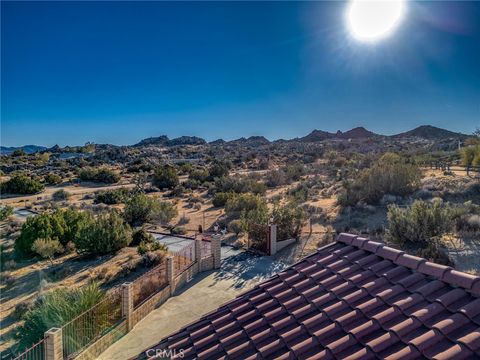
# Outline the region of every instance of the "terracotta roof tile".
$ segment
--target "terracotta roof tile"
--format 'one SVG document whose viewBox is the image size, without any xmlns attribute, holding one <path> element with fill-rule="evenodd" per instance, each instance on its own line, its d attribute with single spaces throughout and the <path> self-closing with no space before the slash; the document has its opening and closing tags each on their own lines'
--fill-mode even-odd
<svg viewBox="0 0 480 360">
<path fill-rule="evenodd" d="M 184 349 L 184 359 L 348 359 L 352 360 L 380 358 L 389 360 L 420 359 L 480 359 L 480 279 L 425 260 L 355 235 L 341 234 L 335 244 L 324 248 L 210 313 L 159 343 L 156 348 Z M 147 358 L 145 353 L 138 358 Z"/>
</svg>

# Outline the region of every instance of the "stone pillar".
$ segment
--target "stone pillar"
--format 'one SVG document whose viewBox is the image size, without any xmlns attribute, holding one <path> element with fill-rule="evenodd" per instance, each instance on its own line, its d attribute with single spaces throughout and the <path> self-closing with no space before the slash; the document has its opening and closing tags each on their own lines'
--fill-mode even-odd
<svg viewBox="0 0 480 360">
<path fill-rule="evenodd" d="M 211 245 L 211 251 L 213 258 L 213 268 L 218 270 L 221 266 L 221 235 L 217 234 L 216 234 L 212 236 Z"/>
<path fill-rule="evenodd" d="M 166 259 L 166 268 L 167 280 L 169 284 L 170 290 L 170 292 L 171 296 L 174 292 L 175 290 L 175 282 L 174 263 L 174 256 L 167 256 Z"/>
<path fill-rule="evenodd" d="M 195 242 L 195 260 L 197 263 L 200 270 L 202 254 L 201 253 L 202 237 L 201 233 L 200 235 L 196 237 Z"/>
<path fill-rule="evenodd" d="M 45 341 L 45 360 L 59 360 L 63 359 L 63 349 L 62 332 L 62 328 L 52 328 L 44 333 Z"/>
<path fill-rule="evenodd" d="M 127 332 L 131 331 L 133 327 L 133 313 L 134 307 L 133 300 L 133 285 L 130 281 L 122 284 L 121 302 L 122 316 L 126 319 L 127 327 Z"/>
<path fill-rule="evenodd" d="M 269 231 L 270 249 L 270 255 L 275 255 L 277 251 L 277 225 L 275 224 L 271 224 L 269 227 Z"/>
</svg>

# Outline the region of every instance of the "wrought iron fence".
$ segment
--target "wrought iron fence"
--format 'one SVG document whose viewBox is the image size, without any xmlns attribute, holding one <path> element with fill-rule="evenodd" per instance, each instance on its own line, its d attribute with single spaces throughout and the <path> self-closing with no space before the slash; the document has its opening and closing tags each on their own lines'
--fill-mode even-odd
<svg viewBox="0 0 480 360">
<path fill-rule="evenodd" d="M 179 275 L 181 273 L 191 265 L 195 260 L 195 241 L 192 241 L 191 243 L 185 246 L 181 249 L 176 251 L 170 252 L 174 257 L 174 271 L 175 275 Z"/>
<path fill-rule="evenodd" d="M 166 286 L 168 282 L 166 270 L 166 265 L 164 260 L 162 263 L 138 278 L 132 283 L 133 289 L 133 296 L 134 308 L 136 308 L 142 304 L 147 300 L 154 294 L 161 290 Z"/>
<path fill-rule="evenodd" d="M 13 358 L 13 360 L 44 360 L 45 358 L 45 339 L 41 339 L 41 340 Z"/>
<path fill-rule="evenodd" d="M 106 333 L 121 320 L 122 316 L 121 307 L 121 289 L 117 287 L 113 289 L 97 304 L 88 310 L 78 316 L 66 324 L 62 326 L 63 352 L 64 358 L 68 359 L 72 358 L 78 353 Z"/>
</svg>

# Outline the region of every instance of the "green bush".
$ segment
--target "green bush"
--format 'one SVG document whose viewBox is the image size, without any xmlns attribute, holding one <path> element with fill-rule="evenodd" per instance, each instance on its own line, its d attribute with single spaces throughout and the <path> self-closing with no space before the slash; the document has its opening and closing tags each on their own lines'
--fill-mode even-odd
<svg viewBox="0 0 480 360">
<path fill-rule="evenodd" d="M 149 252 L 164 251 L 166 252 L 168 250 L 167 246 L 157 241 L 150 242 L 146 241 L 142 241 L 138 246 L 137 251 L 139 255 L 143 255 Z"/>
<path fill-rule="evenodd" d="M 121 215 L 116 211 L 112 211 L 107 213 L 102 214 L 88 222 L 82 224 L 75 238 L 74 243 L 78 252 L 83 254 L 98 255 L 113 253 L 129 245 L 132 240 L 132 232 L 130 226 L 125 223 Z"/>
<path fill-rule="evenodd" d="M 151 243 L 155 241 L 155 239 L 153 235 L 145 230 L 146 229 L 141 228 L 141 229 L 136 230 L 133 232 L 132 241 L 129 246 L 138 246 L 141 242 L 147 243 Z"/>
<path fill-rule="evenodd" d="M 263 195 L 266 191 L 266 186 L 262 183 L 255 180 L 251 178 L 243 177 L 224 177 L 220 178 L 216 178 L 214 185 L 215 192 L 223 192 L 230 193 L 228 192 L 239 193 L 246 193 L 250 192 L 256 194 Z"/>
<path fill-rule="evenodd" d="M 41 182 L 26 175 L 21 174 L 17 174 L 12 176 L 9 180 L 0 184 L 0 193 L 19 194 L 25 195 L 38 193 L 44 190 L 44 186 Z"/>
<path fill-rule="evenodd" d="M 163 166 L 155 169 L 152 181 L 152 185 L 157 187 L 160 189 L 172 189 L 179 184 L 179 180 L 178 175 L 174 167 L 170 166 Z"/>
<path fill-rule="evenodd" d="M 55 191 L 52 195 L 52 199 L 55 201 L 62 201 L 66 200 L 70 197 L 70 193 L 69 193 L 63 189 L 62 189 Z"/>
<path fill-rule="evenodd" d="M 233 165 L 229 162 L 214 161 L 210 167 L 208 171 L 209 175 L 209 180 L 213 181 L 216 178 L 220 178 L 228 176 L 230 170 L 232 166 Z"/>
<path fill-rule="evenodd" d="M 94 203 L 98 204 L 99 203 L 103 203 L 109 205 L 120 204 L 125 202 L 129 198 L 132 193 L 130 189 L 124 188 L 119 188 L 117 189 L 111 189 L 97 192 L 95 195 Z"/>
<path fill-rule="evenodd" d="M 178 226 L 171 228 L 170 233 L 176 235 L 185 235 L 187 232 L 185 228 L 181 226 Z"/>
<path fill-rule="evenodd" d="M 64 288 L 55 290 L 39 297 L 31 309 L 26 312 L 22 317 L 24 321 L 23 325 L 17 327 L 16 337 L 19 341 L 19 348 L 24 348 L 29 346 L 43 338 L 45 332 L 54 327 L 60 327 L 98 303 L 104 298 L 105 294 L 97 285 L 93 284 L 80 289 L 70 289 Z"/>
<path fill-rule="evenodd" d="M 69 209 L 67 210 L 58 210 L 52 213 L 46 213 L 36 216 L 28 217 L 26 221 L 22 226 L 20 235 L 15 242 L 15 249 L 16 253 L 22 256 L 30 256 L 34 255 L 32 248 L 34 241 L 41 238 L 57 240 L 64 246 L 73 241 L 77 234 L 79 227 L 86 222 L 90 222 L 91 216 L 89 213 Z"/>
<path fill-rule="evenodd" d="M 121 178 L 119 174 L 110 169 L 104 168 L 100 168 L 86 167 L 79 170 L 78 174 L 79 178 L 83 181 L 87 181 L 100 182 L 108 184 L 117 183 Z"/>
<path fill-rule="evenodd" d="M 48 173 L 44 178 L 45 182 L 50 185 L 56 185 L 61 183 L 62 181 L 62 177 L 56 174 L 52 173 Z"/>
<path fill-rule="evenodd" d="M 0 221 L 4 221 L 5 220 L 12 215 L 13 215 L 13 207 L 9 206 L 10 205 L 6 205 L 0 208 Z"/>
<path fill-rule="evenodd" d="M 298 237 L 301 231 L 302 226 L 305 219 L 305 214 L 302 208 L 291 203 L 284 206 L 278 206 L 274 208 L 271 215 L 273 219 L 273 223 L 277 225 L 277 240 L 280 241 Z"/>
<path fill-rule="evenodd" d="M 234 220 L 232 220 L 228 225 L 228 231 L 236 234 L 237 236 L 244 231 L 242 221 L 238 219 Z"/>
<path fill-rule="evenodd" d="M 415 245 L 424 246 L 436 240 L 453 229 L 454 221 L 454 214 L 451 207 L 442 203 L 441 201 L 436 201 L 431 204 L 421 200 L 416 200 L 409 208 L 403 209 L 393 205 L 389 205 L 387 215 L 388 219 L 387 240 L 398 245 Z"/>
<path fill-rule="evenodd" d="M 226 205 L 227 201 L 231 198 L 235 196 L 235 195 L 236 194 L 232 193 L 219 192 L 215 194 L 212 200 L 212 205 L 215 207 L 222 207 Z"/>
<path fill-rule="evenodd" d="M 147 196 L 141 193 L 132 197 L 126 202 L 124 212 L 124 217 L 127 222 L 133 226 L 139 226 L 146 222 L 153 220 L 159 221 L 163 223 L 167 223 L 173 219 L 177 215 L 177 211 L 174 205 L 168 202 L 163 202 Z"/>
<path fill-rule="evenodd" d="M 261 208 L 266 208 L 266 203 L 264 199 L 257 195 L 253 195 L 248 193 L 246 194 L 236 194 L 227 200 L 225 207 L 225 211 L 228 216 L 234 216 L 239 214 L 243 212 L 249 212 Z"/>
<path fill-rule="evenodd" d="M 369 204 L 375 204 L 379 202 L 385 194 L 404 196 L 413 193 L 418 187 L 420 180 L 420 169 L 414 164 L 408 163 L 401 157 L 395 154 L 390 153 L 386 153 L 375 163 L 370 168 L 363 170 L 353 182 L 348 182 L 344 183 L 344 192 L 339 196 L 338 201 L 341 206 L 355 206 L 358 202 L 363 201 Z"/>
</svg>

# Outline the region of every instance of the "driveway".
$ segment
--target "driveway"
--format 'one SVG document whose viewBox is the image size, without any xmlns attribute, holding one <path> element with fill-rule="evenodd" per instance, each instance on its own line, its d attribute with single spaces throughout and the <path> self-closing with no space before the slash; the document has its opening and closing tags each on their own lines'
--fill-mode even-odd
<svg viewBox="0 0 480 360">
<path fill-rule="evenodd" d="M 222 247 L 223 259 L 221 269 L 198 274 L 192 281 L 179 290 L 161 306 L 153 311 L 137 324 L 133 330 L 105 351 L 99 358 L 103 360 L 118 360 L 131 358 L 159 342 L 165 337 L 178 330 L 182 327 L 198 319 L 203 315 L 214 310 L 244 292 L 250 289 L 258 283 L 286 267 L 287 265 L 271 257 L 265 257 L 257 256 L 227 247 Z"/>
</svg>

